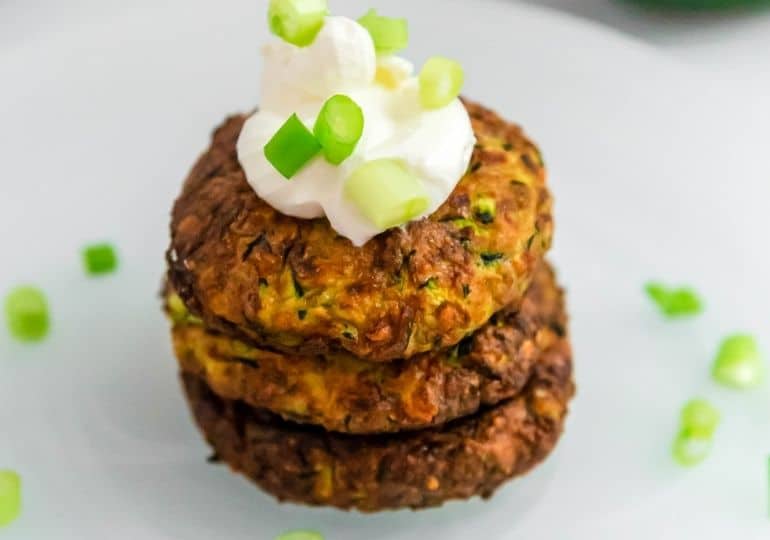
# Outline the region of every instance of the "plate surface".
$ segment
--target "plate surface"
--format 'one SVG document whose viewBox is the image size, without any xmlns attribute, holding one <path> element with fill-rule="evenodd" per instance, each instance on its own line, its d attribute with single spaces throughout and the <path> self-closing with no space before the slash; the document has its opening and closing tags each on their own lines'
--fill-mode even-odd
<svg viewBox="0 0 770 540">
<path fill-rule="evenodd" d="M 169 207 L 189 166 L 205 145 L 209 131 L 227 112 L 251 109 L 258 99 L 259 45 L 265 39 L 264 2 L 184 0 L 121 2 L 109 0 L 49 3 L 48 9 L 11 2 L 0 5 L 0 21 L 16 21 L 0 34 L 0 153 L 3 175 L 0 185 L 0 291 L 30 280 L 48 291 L 55 321 L 51 338 L 40 346 L 21 346 L 0 333 L 0 467 L 16 468 L 24 479 L 24 516 L 1 534 L 7 539 L 268 539 L 288 528 L 318 528 L 331 540 L 465 538 L 602 539 L 767 538 L 767 456 L 770 452 L 770 391 L 734 394 L 711 385 L 707 370 L 720 337 L 736 329 L 754 332 L 770 347 L 769 165 L 766 159 L 770 128 L 766 102 L 701 77 L 620 35 L 547 11 L 495 0 L 394 0 L 375 2 L 385 11 L 410 17 L 413 38 L 408 55 L 419 62 L 436 52 L 460 59 L 467 68 L 467 94 L 521 123 L 543 148 L 557 202 L 557 239 L 554 259 L 569 290 L 579 391 L 562 443 L 544 467 L 501 490 L 490 502 L 452 503 L 438 510 L 368 516 L 279 505 L 224 468 L 206 465 L 207 449 L 191 423 L 180 393 L 165 326 L 156 295 L 162 275 Z M 699 468 L 684 471 L 671 464 L 668 451 L 680 405 L 695 394 L 710 397 L 722 408 L 724 419 L 712 457 Z M 695 284 L 704 294 L 709 308 L 700 319 L 663 323 L 642 295 L 640 286 L 650 278 Z M 123 260 L 118 275 L 89 281 L 80 270 L 79 247 L 101 238 L 116 242 Z M 353 16 L 364 10 L 360 2 L 336 0 L 332 10 Z"/>
</svg>

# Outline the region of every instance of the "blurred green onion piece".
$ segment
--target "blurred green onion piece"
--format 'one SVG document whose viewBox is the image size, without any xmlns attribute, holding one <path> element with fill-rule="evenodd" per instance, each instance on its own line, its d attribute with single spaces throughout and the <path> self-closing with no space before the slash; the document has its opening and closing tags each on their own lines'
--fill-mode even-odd
<svg viewBox="0 0 770 540">
<path fill-rule="evenodd" d="M 645 285 L 645 290 L 649 297 L 653 300 L 664 315 L 670 318 L 676 318 L 696 315 L 702 312 L 703 306 L 698 294 L 692 288 L 670 288 L 658 282 L 650 282 Z"/>
<path fill-rule="evenodd" d="M 464 72 L 462 66 L 456 61 L 442 57 L 432 57 L 424 65 L 419 75 L 419 91 L 420 101 L 423 107 L 430 110 L 445 107 L 458 97 L 464 84 Z"/>
<path fill-rule="evenodd" d="M 290 179 L 321 151 L 321 146 L 316 138 L 294 113 L 282 126 L 264 147 L 264 154 L 267 159 L 286 179 Z"/>
<path fill-rule="evenodd" d="M 50 319 L 47 301 L 43 292 L 38 288 L 31 286 L 21 286 L 12 290 L 5 299 L 5 310 L 9 329 L 12 336 L 20 341 L 29 342 L 37 342 L 45 338 L 49 331 L 50 325 Z"/>
<path fill-rule="evenodd" d="M 685 430 L 681 430 L 675 440 L 672 449 L 672 456 L 678 464 L 687 467 L 694 466 L 700 463 L 710 454 L 713 443 L 712 438 L 708 437 L 700 437 L 690 434 Z"/>
<path fill-rule="evenodd" d="M 353 153 L 363 133 L 364 125 L 364 115 L 357 103 L 347 96 L 343 95 L 335 95 L 328 99 L 321 110 L 314 127 L 314 135 L 321 146 L 326 160 L 335 165 L 339 165 Z"/>
<path fill-rule="evenodd" d="M 683 432 L 692 437 L 703 438 L 711 438 L 714 434 L 720 422 L 720 414 L 718 410 L 707 401 L 702 399 L 693 399 L 684 406 L 681 413 L 681 427 Z"/>
<path fill-rule="evenodd" d="M 736 334 L 726 338 L 722 343 L 715 359 L 712 370 L 712 375 L 715 380 L 722 385 L 736 389 L 748 389 L 757 387 L 763 382 L 765 368 L 762 356 L 756 340 L 752 335 Z"/>
<path fill-rule="evenodd" d="M 328 12 L 328 6 L 326 0 L 270 0 L 268 11 L 268 21 L 271 32 L 287 42 L 300 47 L 311 45 L 324 24 L 324 19 Z"/>
<path fill-rule="evenodd" d="M 374 225 L 383 230 L 406 223 L 424 213 L 429 205 L 429 199 L 421 182 L 407 167 L 403 162 L 393 159 L 380 159 L 365 163 L 353 172 L 346 182 L 345 194 Z"/>
<path fill-rule="evenodd" d="M 680 428 L 672 447 L 672 456 L 677 463 L 683 466 L 694 466 L 703 461 L 711 451 L 714 434 L 720 422 L 720 412 L 707 401 L 702 399 L 693 399 L 686 403 L 682 409 L 680 416 Z"/>
<path fill-rule="evenodd" d="M 118 265 L 118 260 L 116 252 L 112 245 L 105 243 L 93 244 L 85 247 L 82 251 L 83 264 L 87 274 L 92 275 L 101 275 L 110 273 L 115 271 Z"/>
<path fill-rule="evenodd" d="M 393 54 L 407 47 L 409 39 L 408 22 L 405 18 L 393 18 L 378 15 L 375 9 L 371 9 L 357 21 L 368 30 L 373 40 L 376 52 L 381 55 L 388 55 Z"/>
<path fill-rule="evenodd" d="M 13 471 L 7 470 L 0 470 L 0 527 L 6 526 L 15 520 L 19 515 L 21 511 L 21 480 L 18 474 Z"/>
<path fill-rule="evenodd" d="M 319 532 L 307 530 L 296 530 L 294 531 L 289 531 L 280 535 L 275 538 L 275 540 L 324 540 L 324 537 Z"/>
</svg>

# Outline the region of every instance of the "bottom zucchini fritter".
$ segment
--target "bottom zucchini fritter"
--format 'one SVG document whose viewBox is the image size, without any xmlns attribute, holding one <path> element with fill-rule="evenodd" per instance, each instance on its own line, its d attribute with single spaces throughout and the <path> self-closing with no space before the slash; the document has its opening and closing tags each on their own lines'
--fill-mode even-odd
<svg viewBox="0 0 770 540">
<path fill-rule="evenodd" d="M 506 480 L 525 473 L 545 458 L 555 445 L 561 433 L 569 402 L 573 392 L 571 348 L 566 337 L 561 337 L 539 355 L 526 386 L 516 397 L 469 417 L 437 427 L 406 433 L 379 435 L 351 435 L 326 432 L 320 428 L 290 423 L 267 411 L 254 408 L 240 401 L 222 399 L 213 392 L 202 379 L 189 373 L 181 375 L 196 422 L 221 460 L 282 501 L 360 510 L 366 512 L 407 507 L 415 509 L 440 505 L 447 500 L 489 496 Z"/>
</svg>

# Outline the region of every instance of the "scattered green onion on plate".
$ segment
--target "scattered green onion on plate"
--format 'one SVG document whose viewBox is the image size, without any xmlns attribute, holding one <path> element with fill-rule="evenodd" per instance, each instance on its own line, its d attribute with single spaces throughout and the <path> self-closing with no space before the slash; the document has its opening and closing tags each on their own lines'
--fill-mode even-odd
<svg viewBox="0 0 770 540">
<path fill-rule="evenodd" d="M 705 438 L 711 438 L 719 425 L 720 419 L 720 414 L 718 410 L 706 400 L 702 399 L 693 399 L 683 406 L 680 419 L 682 431 L 691 436 Z"/>
<path fill-rule="evenodd" d="M 704 399 L 694 399 L 685 404 L 680 415 L 680 427 L 672 448 L 672 456 L 677 463 L 683 466 L 693 466 L 699 464 L 710 454 L 713 442 L 713 437 L 720 421 L 720 415 L 717 409 Z"/>
<path fill-rule="evenodd" d="M 324 540 L 324 537 L 319 532 L 308 530 L 296 530 L 294 531 L 289 531 L 280 535 L 275 538 L 275 540 Z"/>
<path fill-rule="evenodd" d="M 714 380 L 725 386 L 736 389 L 746 389 L 755 388 L 763 383 L 765 372 L 764 362 L 757 341 L 753 336 L 742 334 L 737 334 L 724 338 L 713 364 L 712 373 Z"/>
<path fill-rule="evenodd" d="M 87 245 L 82 251 L 82 257 L 84 266 L 86 273 L 93 276 L 106 274 L 114 272 L 118 265 L 118 259 L 115 248 L 111 245 L 106 243 Z"/>
<path fill-rule="evenodd" d="M 0 527 L 6 526 L 12 522 L 19 516 L 21 509 L 21 480 L 18 474 L 13 471 L 7 470 L 0 470 Z"/>
<path fill-rule="evenodd" d="M 682 288 L 670 288 L 658 282 L 650 282 L 645 285 L 645 290 L 647 294 L 655 303 L 663 314 L 670 318 L 676 318 L 696 315 L 702 312 L 703 306 L 699 296 L 693 289 L 684 287 Z"/>
<path fill-rule="evenodd" d="M 694 466 L 705 460 L 711 452 L 713 442 L 712 438 L 699 437 L 690 435 L 683 431 L 678 434 L 672 449 L 672 455 L 675 461 L 680 465 L 687 467 Z"/>
<path fill-rule="evenodd" d="M 442 57 L 432 57 L 424 65 L 419 75 L 419 95 L 422 106 L 427 109 L 438 109 L 448 105 L 460 95 L 464 82 L 464 72 L 462 66 L 456 61 Z"/>
<path fill-rule="evenodd" d="M 19 286 L 11 291 L 7 296 L 5 302 L 5 310 L 9 331 L 14 338 L 26 342 L 38 342 L 45 338 L 50 328 L 50 319 L 47 301 L 43 292 L 38 288 L 31 286 Z"/>
<path fill-rule="evenodd" d="M 428 209 L 429 199 L 421 182 L 407 167 L 403 162 L 393 159 L 380 159 L 364 163 L 350 175 L 345 186 L 345 194 L 358 207 L 362 214 L 378 227 L 383 230 L 403 224 L 417 217 Z"/>
<path fill-rule="evenodd" d="M 314 128 L 314 134 L 321 147 L 326 160 L 331 164 L 339 165 L 353 153 L 363 133 L 364 125 L 364 115 L 357 103 L 349 97 L 344 95 L 335 95 L 327 100 L 319 113 Z"/>
<path fill-rule="evenodd" d="M 409 39 L 408 22 L 405 18 L 393 18 L 378 15 L 375 9 L 370 9 L 367 13 L 358 20 L 359 24 L 368 30 L 373 40 L 376 52 L 381 55 L 388 55 L 393 54 L 407 47 Z"/>
<path fill-rule="evenodd" d="M 274 168 L 283 175 L 286 179 L 290 179 L 318 154 L 321 150 L 321 146 L 316 138 L 294 113 L 281 127 L 264 147 L 264 155 Z"/>
<path fill-rule="evenodd" d="M 311 45 L 323 26 L 325 17 L 329 12 L 326 0 L 270 0 L 268 11 L 268 21 L 271 32 L 291 44 L 301 47 Z"/>
</svg>

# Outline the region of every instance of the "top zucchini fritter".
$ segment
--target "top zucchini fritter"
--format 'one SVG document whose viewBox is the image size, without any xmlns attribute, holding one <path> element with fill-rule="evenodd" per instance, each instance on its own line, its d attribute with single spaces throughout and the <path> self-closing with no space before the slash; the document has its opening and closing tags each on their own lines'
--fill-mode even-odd
<svg viewBox="0 0 770 540">
<path fill-rule="evenodd" d="M 520 300 L 542 255 L 549 248 L 552 234 L 551 199 L 545 184 L 545 170 L 538 150 L 519 129 L 478 104 L 466 103 L 478 141 L 469 170 L 443 205 L 430 217 L 382 233 L 360 248 L 335 233 L 326 219 L 304 220 L 282 215 L 254 194 L 238 162 L 235 144 L 246 116 L 232 116 L 214 132 L 212 144 L 190 173 L 172 213 L 171 244 L 167 254 L 169 282 L 192 312 L 203 318 L 206 326 L 230 335 L 287 352 L 314 354 L 346 350 L 365 360 L 389 361 L 453 345 L 484 324 L 497 311 Z"/>
</svg>

